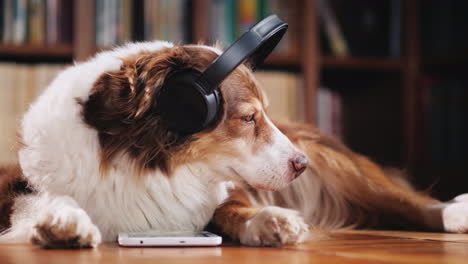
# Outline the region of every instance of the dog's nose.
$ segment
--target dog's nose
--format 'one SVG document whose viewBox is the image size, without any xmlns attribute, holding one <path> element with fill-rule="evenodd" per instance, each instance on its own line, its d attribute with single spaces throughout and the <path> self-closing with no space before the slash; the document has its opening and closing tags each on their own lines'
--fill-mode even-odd
<svg viewBox="0 0 468 264">
<path fill-rule="evenodd" d="M 301 154 L 290 160 L 290 163 L 295 173 L 295 177 L 297 177 L 301 174 L 303 173 L 307 166 L 308 160 L 307 162 L 307 158 L 303 155 Z"/>
</svg>

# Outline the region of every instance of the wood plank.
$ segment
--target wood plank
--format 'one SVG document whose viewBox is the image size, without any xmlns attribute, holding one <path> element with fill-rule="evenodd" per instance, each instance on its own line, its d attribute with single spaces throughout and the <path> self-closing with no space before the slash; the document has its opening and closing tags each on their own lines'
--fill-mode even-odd
<svg viewBox="0 0 468 264">
<path fill-rule="evenodd" d="M 365 230 L 352 230 L 348 231 L 342 231 L 337 234 L 348 234 L 353 236 L 362 235 L 367 235 L 398 238 L 407 239 L 432 240 L 436 241 L 455 242 L 461 242 L 468 243 L 468 235 L 466 234 L 443 233 L 421 232 L 394 231 Z"/>
</svg>

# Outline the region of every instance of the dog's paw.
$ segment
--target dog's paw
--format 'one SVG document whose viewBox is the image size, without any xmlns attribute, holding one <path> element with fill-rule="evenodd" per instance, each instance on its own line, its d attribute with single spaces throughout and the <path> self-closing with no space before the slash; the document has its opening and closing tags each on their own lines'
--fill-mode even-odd
<svg viewBox="0 0 468 264">
<path fill-rule="evenodd" d="M 442 210 L 442 218 L 443 224 L 445 231 L 449 232 L 458 233 L 468 233 L 468 195 L 464 194 L 456 197 L 453 202 L 446 205 Z"/>
<path fill-rule="evenodd" d="M 101 241 L 101 235 L 98 228 L 93 223 L 85 211 L 79 208 L 69 207 L 71 208 L 62 208 L 58 211 L 52 211 L 46 212 L 40 216 L 36 225 L 35 225 L 31 241 L 36 244 L 44 248 L 87 248 L 96 247 Z"/>
<path fill-rule="evenodd" d="M 293 210 L 271 206 L 262 208 L 254 217 L 247 221 L 246 225 L 239 237 L 242 244 L 252 246 L 278 246 L 295 244 L 303 241 L 309 229 L 308 226 L 298 212 Z"/>
</svg>

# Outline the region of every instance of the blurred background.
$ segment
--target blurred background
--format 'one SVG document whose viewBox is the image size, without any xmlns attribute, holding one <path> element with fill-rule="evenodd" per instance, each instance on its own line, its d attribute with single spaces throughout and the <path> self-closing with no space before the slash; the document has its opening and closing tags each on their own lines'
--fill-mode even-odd
<svg viewBox="0 0 468 264">
<path fill-rule="evenodd" d="M 273 117 L 308 122 L 318 126 L 325 132 L 339 138 L 352 149 L 386 166 L 392 166 L 404 169 L 418 189 L 427 191 L 443 199 L 468 191 L 468 91 L 467 78 L 468 62 L 467 1 L 446 0 L 230 0 L 0 0 L 0 163 L 16 162 L 16 132 L 22 115 L 31 103 L 63 67 L 89 58 L 99 51 L 108 49 L 129 41 L 166 40 L 180 44 L 189 43 L 217 44 L 226 47 L 257 21 L 270 14 L 276 14 L 291 26 L 284 39 L 256 74 L 266 90 L 271 102 L 268 110 Z"/>
</svg>

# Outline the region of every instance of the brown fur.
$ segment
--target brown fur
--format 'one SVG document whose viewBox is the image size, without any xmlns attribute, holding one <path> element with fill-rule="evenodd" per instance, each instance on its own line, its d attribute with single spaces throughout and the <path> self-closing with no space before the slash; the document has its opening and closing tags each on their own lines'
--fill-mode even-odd
<svg viewBox="0 0 468 264">
<path fill-rule="evenodd" d="M 36 233 L 31 238 L 31 242 L 43 248 L 49 249 L 57 249 L 59 248 L 63 249 L 86 248 L 91 248 L 91 244 L 90 242 L 92 239 L 90 234 L 86 237 L 82 237 L 77 234 L 78 223 L 73 222 L 69 223 L 65 226 L 57 224 L 53 224 L 53 217 L 52 215 L 42 224 L 35 226 Z"/>
<path fill-rule="evenodd" d="M 22 176 L 21 170 L 19 166 L 15 165 L 16 166 L 10 166 L 0 167 L 0 232 L 1 232 L 9 228 L 11 224 L 10 217 L 13 212 L 14 199 L 20 195 L 29 194 L 34 192 L 32 188 L 28 184 L 27 180 Z"/>
<path fill-rule="evenodd" d="M 237 239 L 238 234 L 241 232 L 244 227 L 244 223 L 251 218 L 256 215 L 260 208 L 253 207 L 248 198 L 248 192 L 246 188 L 237 188 L 230 193 L 230 199 L 217 209 L 214 214 L 212 220 L 223 234 L 228 236 L 231 238 Z"/>
<path fill-rule="evenodd" d="M 252 190 L 246 191 L 245 187 L 240 186 L 227 201 L 216 210 L 213 220 L 216 227 L 233 238 L 238 239 L 239 231 L 248 219 L 253 217 L 252 208 L 263 206 L 273 205 L 296 209 L 300 211 L 308 211 L 297 207 L 301 202 L 315 205 L 313 214 L 305 215 L 307 222 L 322 228 L 340 228 L 349 226 L 354 227 L 369 228 L 373 227 L 431 229 L 430 225 L 425 222 L 424 215 L 427 206 L 438 202 L 425 194 L 416 192 L 407 186 L 395 183 L 385 174 L 383 169 L 368 159 L 351 151 L 335 139 L 322 134 L 312 126 L 303 124 L 289 123 L 276 123 L 279 129 L 289 137 L 294 144 L 307 154 L 311 165 L 302 177 L 314 177 L 314 181 L 320 186 L 317 195 L 312 194 L 313 186 L 300 186 L 308 183 L 304 179 L 299 178 L 298 183 L 288 187 L 284 190 L 272 193 Z M 339 225 L 334 224 L 330 219 L 338 219 Z M 315 198 L 320 199 L 316 201 L 306 201 Z M 305 188 L 305 193 L 299 188 Z"/>
</svg>

